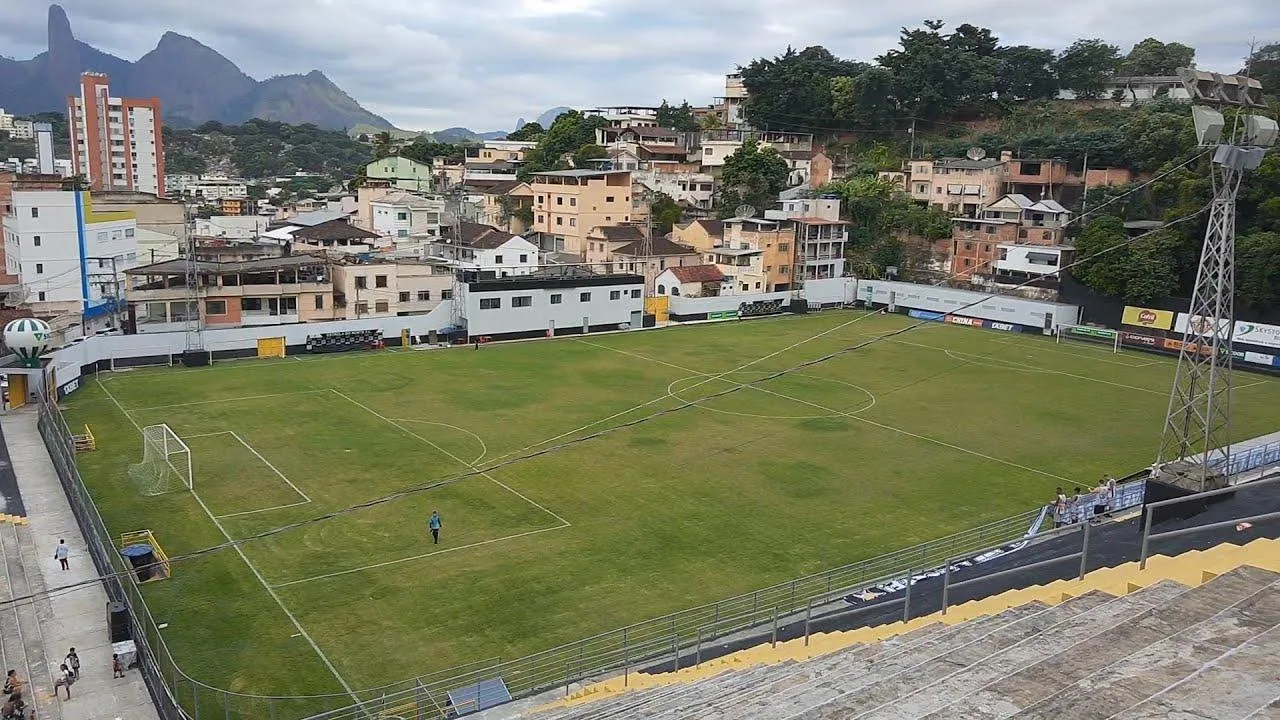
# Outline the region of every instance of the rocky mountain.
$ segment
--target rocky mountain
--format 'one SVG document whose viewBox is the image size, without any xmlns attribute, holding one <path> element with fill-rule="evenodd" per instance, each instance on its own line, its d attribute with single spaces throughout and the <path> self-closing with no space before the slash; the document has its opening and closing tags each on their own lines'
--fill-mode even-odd
<svg viewBox="0 0 1280 720">
<path fill-rule="evenodd" d="M 234 125 L 254 117 L 297 124 L 310 123 L 329 130 L 365 124 L 381 129 L 391 129 L 389 121 L 365 109 L 317 70 L 304 75 L 283 75 L 259 82 L 242 72 L 233 62 L 192 38 L 170 32 L 163 35 L 155 49 L 133 62 L 107 54 L 75 39 L 67 15 L 59 5 L 49 8 L 47 51 L 25 62 L 0 58 L 0 94 L 8 111 L 23 115 L 65 109 L 66 96 L 76 92 L 79 74 L 84 71 L 103 72 L 110 76 L 113 92 L 132 97 L 159 97 L 168 122 L 177 125 L 193 125 L 212 120 Z"/>
<path fill-rule="evenodd" d="M 452 127 L 443 130 L 430 133 L 435 142 L 455 144 L 469 142 L 480 142 L 486 140 L 499 140 L 505 138 L 507 133 L 502 131 L 478 132 L 462 127 Z"/>
</svg>

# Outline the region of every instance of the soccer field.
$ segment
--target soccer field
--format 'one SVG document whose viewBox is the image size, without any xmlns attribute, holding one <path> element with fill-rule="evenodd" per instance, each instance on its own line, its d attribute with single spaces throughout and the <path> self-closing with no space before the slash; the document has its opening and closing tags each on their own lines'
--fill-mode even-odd
<svg viewBox="0 0 1280 720">
<path fill-rule="evenodd" d="M 63 403 L 70 425 L 90 424 L 99 449 L 77 459 L 112 534 L 150 528 L 171 557 L 319 516 L 479 468 L 491 470 L 174 565 L 174 577 L 144 586 L 149 606 L 185 674 L 209 685 L 245 694 L 302 695 L 359 691 L 476 660 L 517 657 L 613 628 L 910 545 L 1031 509 L 1051 499 L 1055 487 L 1091 486 L 1107 473 L 1126 474 L 1153 461 L 1175 360 L 1021 335 L 931 324 L 760 384 L 740 385 L 906 326 L 907 317 L 836 313 L 452 350 L 396 351 L 222 363 L 207 368 L 139 370 L 99 376 Z M 195 489 L 145 497 L 126 471 L 143 456 L 139 427 L 166 422 L 191 446 Z M 1233 435 L 1240 439 L 1274 431 L 1280 421 L 1280 382 L 1241 372 L 1236 379 Z M 510 459 L 657 413 L 655 419 L 510 464 Z M 444 518 L 441 543 L 433 546 L 426 521 L 434 509 Z M 739 390 L 684 410 L 665 410 L 733 388 Z"/>
</svg>

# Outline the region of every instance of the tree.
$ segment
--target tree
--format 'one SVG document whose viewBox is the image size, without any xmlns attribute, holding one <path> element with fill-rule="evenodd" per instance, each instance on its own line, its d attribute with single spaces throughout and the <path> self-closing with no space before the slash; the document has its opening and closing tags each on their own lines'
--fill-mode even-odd
<svg viewBox="0 0 1280 720">
<path fill-rule="evenodd" d="M 813 46 L 798 52 L 789 47 L 784 54 L 772 59 L 757 59 L 741 70 L 744 85 L 749 94 L 742 111 L 753 126 L 790 130 L 804 131 L 814 126 L 832 126 L 837 119 L 834 115 L 830 81 L 835 78 L 857 76 L 869 66 L 862 63 L 841 60 L 821 46 Z"/>
<path fill-rule="evenodd" d="M 1127 122 L 1121 128 L 1132 165 L 1136 170 L 1150 172 L 1170 161 L 1184 158 L 1197 143 L 1192 119 L 1188 110 L 1181 106 L 1152 106 L 1145 109 Z"/>
<path fill-rule="evenodd" d="M 1195 49 L 1179 43 L 1166 44 L 1155 38 L 1146 38 L 1134 46 L 1118 68 L 1120 74 L 1128 76 L 1170 76 L 1175 74 L 1178 68 L 1193 66 Z"/>
<path fill-rule="evenodd" d="M 830 81 L 834 115 L 855 127 L 870 129 L 881 129 L 892 126 L 899 111 L 894 95 L 896 82 L 892 72 L 884 68 L 872 67 L 855 77 L 837 77 Z"/>
<path fill-rule="evenodd" d="M 575 168 L 589 168 L 592 160 L 607 158 L 608 154 L 607 149 L 597 144 L 592 143 L 584 145 L 574 152 L 573 157 L 573 164 Z"/>
<path fill-rule="evenodd" d="M 1132 241 L 1128 240 L 1122 219 L 1109 215 L 1094 219 L 1075 241 L 1077 257 L 1087 259 L 1073 272 L 1083 283 L 1098 293 L 1136 304 L 1147 303 L 1173 293 L 1179 287 L 1175 258 L 1180 241 L 1178 234 L 1168 231 L 1160 231 Z"/>
<path fill-rule="evenodd" d="M 1055 56 L 1052 50 L 1036 48 L 1023 45 L 999 48 L 996 52 L 998 63 L 996 82 L 996 91 L 1002 99 L 1030 100 L 1049 99 L 1056 96 L 1058 89 L 1058 80 L 1055 70 Z"/>
<path fill-rule="evenodd" d="M 526 161 L 521 170 L 521 177 L 527 177 L 530 173 L 552 170 L 560 166 L 564 157 L 576 153 L 587 145 L 594 145 L 596 140 L 596 130 L 608 123 L 604 118 L 597 116 L 586 116 L 577 110 L 571 110 L 559 116 L 538 142 L 537 146 L 526 153 Z"/>
<path fill-rule="evenodd" d="M 699 124 L 694 115 L 693 109 L 686 100 L 678 107 L 670 105 L 664 98 L 657 110 L 656 117 L 659 126 L 683 132 L 696 132 L 699 128 Z"/>
<path fill-rule="evenodd" d="M 1280 232 L 1257 232 L 1239 236 L 1236 243 L 1237 263 L 1236 293 L 1238 298 L 1248 307 L 1257 310 L 1268 310 L 1280 305 Z"/>
<path fill-rule="evenodd" d="M 387 130 L 376 134 L 373 138 L 373 143 L 375 155 L 375 159 L 381 159 L 389 156 L 395 154 L 396 148 L 391 134 Z"/>
<path fill-rule="evenodd" d="M 657 193 L 652 199 L 650 205 L 650 216 L 653 226 L 654 234 L 658 236 L 664 236 L 672 231 L 673 226 L 683 219 L 683 210 L 674 199 L 664 193 Z"/>
<path fill-rule="evenodd" d="M 1245 65 L 1238 74 L 1247 74 L 1251 77 L 1261 82 L 1264 93 L 1273 98 L 1280 97 L 1280 43 L 1272 43 L 1263 46 L 1254 51 L 1245 61 Z"/>
<path fill-rule="evenodd" d="M 898 47 L 877 58 L 877 62 L 892 73 L 898 84 L 896 94 L 903 108 L 919 118 L 934 119 L 951 115 L 962 108 L 978 106 L 988 103 L 996 89 L 999 64 L 997 53 L 998 41 L 989 30 L 966 24 L 958 26 L 949 36 L 941 32 L 944 22 L 937 20 L 924 21 L 924 28 L 902 29 Z"/>
<path fill-rule="evenodd" d="M 1077 96 L 1083 98 L 1097 98 L 1101 96 L 1107 80 L 1114 74 L 1120 62 L 1120 49 L 1100 39 L 1079 39 L 1057 56 L 1056 67 L 1057 73 L 1061 87 L 1075 91 Z"/>
<path fill-rule="evenodd" d="M 722 210 L 731 214 L 738 205 L 745 203 L 760 209 L 770 206 L 777 201 L 778 194 L 786 187 L 790 169 L 785 159 L 772 147 L 761 147 L 756 140 L 748 140 L 735 152 L 726 158 L 719 184 L 720 190 L 720 203 Z"/>
<path fill-rule="evenodd" d="M 506 140 L 521 141 L 537 141 L 544 135 L 546 131 L 537 121 L 527 123 L 512 133 L 507 136 Z"/>
<path fill-rule="evenodd" d="M 704 116 L 700 123 L 700 130 L 714 130 L 723 128 L 724 124 L 723 120 L 718 114 L 711 113 Z"/>
<path fill-rule="evenodd" d="M 419 137 L 410 145 L 400 150 L 399 155 L 424 164 L 431 164 L 434 159 L 438 157 L 461 162 L 465 156 L 465 147 L 459 144 L 439 143 Z"/>
</svg>

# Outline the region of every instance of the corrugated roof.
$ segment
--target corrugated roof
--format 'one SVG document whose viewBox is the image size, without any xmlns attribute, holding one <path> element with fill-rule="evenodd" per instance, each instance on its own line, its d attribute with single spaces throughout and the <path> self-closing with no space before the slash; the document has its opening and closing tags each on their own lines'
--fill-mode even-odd
<svg viewBox="0 0 1280 720">
<path fill-rule="evenodd" d="M 644 233 L 637 226 L 631 225 L 624 225 L 620 226 L 598 226 L 592 229 L 591 233 L 603 236 L 607 241 L 616 242 L 642 241 L 645 237 Z"/>
<path fill-rule="evenodd" d="M 302 213 L 286 220 L 287 223 L 304 227 L 309 227 L 325 223 L 337 219 L 342 219 L 348 217 L 351 213 L 326 209 L 324 210 L 318 210 Z"/>
<path fill-rule="evenodd" d="M 699 255 L 698 251 L 690 247 L 676 243 L 664 237 L 658 237 L 647 243 L 643 241 L 633 242 L 613 251 L 613 254 L 635 257 L 664 256 L 691 255 Z"/>
<path fill-rule="evenodd" d="M 228 273 L 268 271 L 288 269 L 311 265 L 327 265 L 326 259 L 308 255 L 289 256 L 246 261 L 221 262 L 199 261 L 195 263 L 198 272 L 215 274 Z M 185 275 L 188 262 L 184 259 L 175 259 L 128 269 L 123 272 L 129 275 Z"/>
<path fill-rule="evenodd" d="M 312 226 L 300 228 L 291 235 L 293 239 L 324 241 L 329 241 L 359 239 L 372 239 L 379 238 L 379 235 L 348 223 L 344 214 L 339 218 Z"/>
</svg>

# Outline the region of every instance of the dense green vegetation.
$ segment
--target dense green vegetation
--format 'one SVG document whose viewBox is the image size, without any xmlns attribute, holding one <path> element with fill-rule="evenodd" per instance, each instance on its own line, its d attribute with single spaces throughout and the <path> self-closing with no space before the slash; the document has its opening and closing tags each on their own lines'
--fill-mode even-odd
<svg viewBox="0 0 1280 720">
<path fill-rule="evenodd" d="M 213 169 L 213 164 L 223 160 L 231 164 L 227 171 L 251 179 L 267 178 L 293 174 L 298 171 L 324 173 L 339 179 L 353 176 L 374 157 L 370 148 L 339 131 L 325 130 L 309 124 L 297 125 L 254 119 L 240 125 L 226 125 L 216 122 L 207 122 L 192 130 L 165 127 L 166 171 L 170 173 L 204 173 Z"/>
<path fill-rule="evenodd" d="M 1145 466 L 1156 443 L 1175 362 L 1062 349 L 1045 339 L 932 325 L 780 378 L 664 417 L 450 485 L 247 542 L 240 548 L 346 680 L 361 690 L 494 655 L 511 659 L 596 633 L 882 553 L 1027 510 L 1047 501 L 1054 489 Z M 575 340 L 506 344 L 484 350 L 363 354 L 236 362 L 191 371 L 141 370 L 101 377 L 67 399 L 69 423 L 92 426 L 99 449 L 76 458 L 111 533 L 151 528 L 172 557 L 226 541 L 209 514 L 226 515 L 221 524 L 236 539 L 432 482 L 536 446 L 618 412 L 633 420 L 815 358 L 913 322 L 900 316 L 857 316 L 844 312 Z M 181 667 L 199 681 L 245 693 L 304 694 L 340 691 L 332 674 L 236 552 L 228 549 L 175 565 L 173 578 L 143 588 Z M 142 453 L 137 426 L 163 422 L 192 440 L 195 496 L 184 489 L 160 496 L 140 495 L 125 471 Z M 1273 429 L 1280 384 L 1264 383 L 1233 399 L 1233 436 L 1244 439 Z M 445 519 L 442 546 L 432 546 L 425 523 L 433 508 Z M 742 359 L 775 351 L 768 360 L 736 373 Z M 695 387 L 701 374 L 723 372 L 726 379 Z M 285 720 L 298 706 L 282 703 L 270 715 Z M 957 407 L 981 421 L 956 423 Z M 307 493 L 307 503 L 282 478 Z"/>
</svg>

